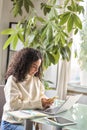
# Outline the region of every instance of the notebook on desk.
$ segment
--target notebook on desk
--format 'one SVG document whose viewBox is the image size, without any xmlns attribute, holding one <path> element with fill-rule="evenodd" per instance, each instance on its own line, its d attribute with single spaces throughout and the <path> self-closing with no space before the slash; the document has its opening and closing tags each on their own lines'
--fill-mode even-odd
<svg viewBox="0 0 87 130">
<path fill-rule="evenodd" d="M 57 106 L 53 108 L 48 108 L 40 112 L 42 112 L 46 114 L 54 116 L 58 114 L 59 113 L 69 110 L 80 98 L 82 95 L 83 94 L 78 94 L 80 95 L 70 96 L 69 97 L 61 106 Z"/>
</svg>

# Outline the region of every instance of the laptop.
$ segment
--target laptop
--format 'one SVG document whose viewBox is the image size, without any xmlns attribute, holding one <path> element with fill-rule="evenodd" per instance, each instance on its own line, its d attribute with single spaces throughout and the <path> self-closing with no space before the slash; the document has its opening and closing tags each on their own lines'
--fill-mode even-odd
<svg viewBox="0 0 87 130">
<path fill-rule="evenodd" d="M 57 106 L 53 108 L 48 108 L 44 110 L 39 111 L 42 112 L 46 114 L 55 116 L 56 114 L 67 111 L 68 110 L 79 100 L 82 95 L 83 94 L 78 94 L 80 95 L 70 96 L 69 97 L 61 106 Z"/>
</svg>

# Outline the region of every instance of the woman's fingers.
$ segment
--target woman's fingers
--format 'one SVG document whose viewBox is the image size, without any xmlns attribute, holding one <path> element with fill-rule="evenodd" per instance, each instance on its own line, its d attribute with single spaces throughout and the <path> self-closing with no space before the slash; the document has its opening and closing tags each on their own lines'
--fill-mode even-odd
<svg viewBox="0 0 87 130">
<path fill-rule="evenodd" d="M 51 97 L 53 98 L 45 99 L 47 98 L 42 98 L 42 104 L 44 108 L 47 108 L 51 106 L 55 99 L 59 98 L 57 97 Z"/>
<path fill-rule="evenodd" d="M 49 98 L 48 101 L 51 102 L 55 102 L 53 101 L 59 97 L 54 96 L 56 97 Z"/>
</svg>

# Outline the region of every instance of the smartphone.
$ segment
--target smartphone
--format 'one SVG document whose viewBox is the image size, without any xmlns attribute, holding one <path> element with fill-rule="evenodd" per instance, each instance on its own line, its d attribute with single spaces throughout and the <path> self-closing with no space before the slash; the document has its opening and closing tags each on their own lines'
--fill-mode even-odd
<svg viewBox="0 0 87 130">
<path fill-rule="evenodd" d="M 55 118 L 51 120 L 58 122 L 57 123 L 61 126 L 72 125 L 76 124 L 77 123 L 69 119 L 67 119 L 63 117 L 53 117 Z"/>
</svg>

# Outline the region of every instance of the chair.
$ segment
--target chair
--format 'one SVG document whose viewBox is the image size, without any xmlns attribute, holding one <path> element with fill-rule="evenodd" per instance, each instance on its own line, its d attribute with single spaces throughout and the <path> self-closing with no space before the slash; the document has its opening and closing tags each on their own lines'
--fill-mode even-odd
<svg viewBox="0 0 87 130">
<path fill-rule="evenodd" d="M 4 85 L 0 85 L 0 123 L 1 125 L 1 121 L 3 110 L 3 106 L 5 103 L 4 88 Z M 0 129 L 1 130 L 1 127 Z"/>
</svg>

